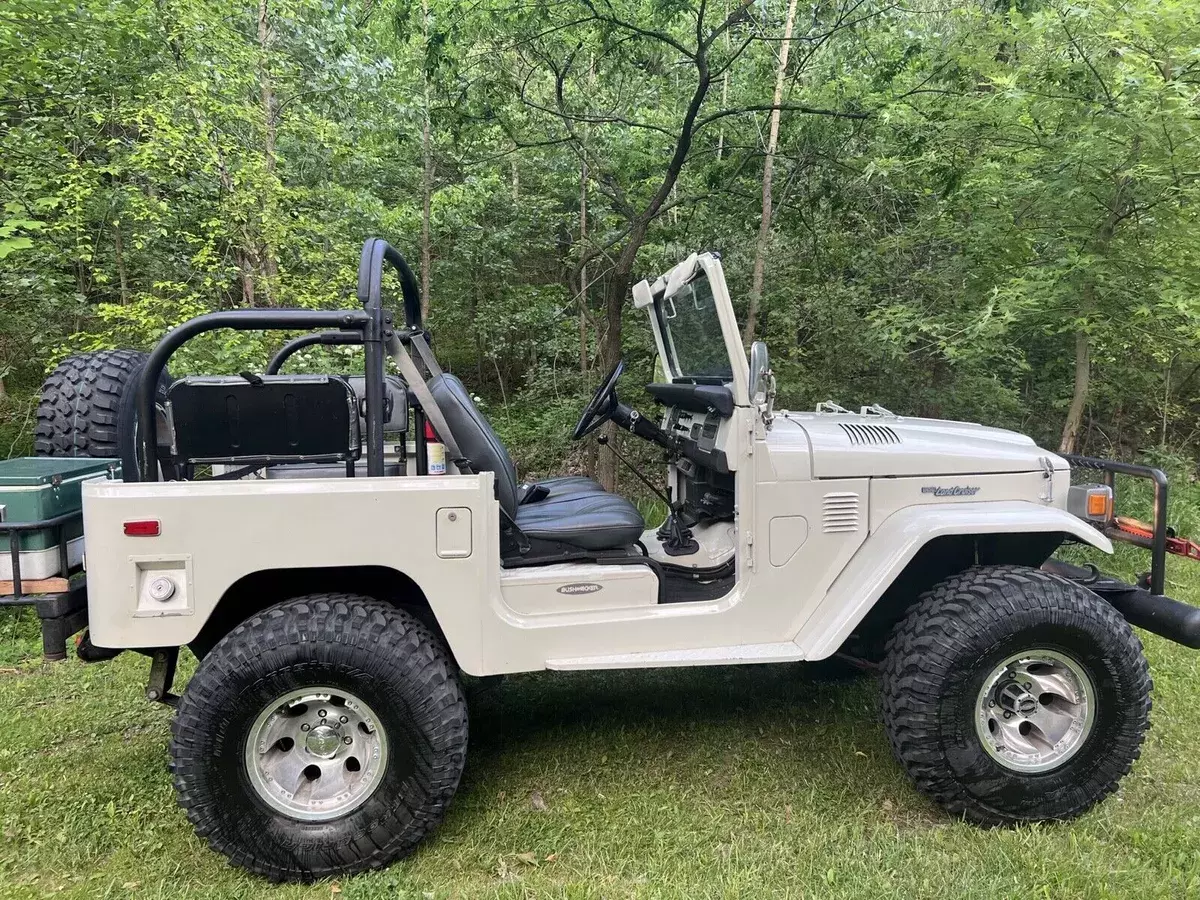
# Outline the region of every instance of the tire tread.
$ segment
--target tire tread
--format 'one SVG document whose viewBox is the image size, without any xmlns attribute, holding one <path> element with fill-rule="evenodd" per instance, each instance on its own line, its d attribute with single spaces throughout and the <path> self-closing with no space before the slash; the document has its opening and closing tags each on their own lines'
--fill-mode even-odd
<svg viewBox="0 0 1200 900">
<path fill-rule="evenodd" d="M 37 456 L 112 458 L 120 457 L 119 413 L 122 395 L 149 357 L 145 352 L 118 349 L 73 355 L 61 361 L 45 379 L 36 413 L 34 451 Z"/>
<path fill-rule="evenodd" d="M 920 790 L 953 814 L 982 825 L 1001 825 L 1044 818 L 1069 819 L 1078 816 L 1115 790 L 1140 754 L 1141 743 L 1150 722 L 1152 681 L 1139 639 L 1119 612 L 1092 592 L 1052 574 L 1020 566 L 976 566 L 942 582 L 923 595 L 893 631 L 887 643 L 882 672 L 882 713 L 892 752 Z M 938 715 L 941 691 L 950 668 L 977 653 L 984 635 L 1001 635 L 1010 629 L 1045 624 L 1076 626 L 1081 623 L 1110 636 L 1117 666 L 1130 675 L 1129 701 L 1117 740 L 1107 750 L 1091 782 L 1072 791 L 1066 801 L 1042 816 L 1015 815 L 982 802 L 959 782 L 946 764 Z"/>
<path fill-rule="evenodd" d="M 234 864 L 275 881 L 304 881 L 380 868 L 408 854 L 440 823 L 459 783 L 468 739 L 466 709 L 455 666 L 437 636 L 416 618 L 385 603 L 352 594 L 324 593 L 288 601 L 258 613 L 232 630 L 209 652 L 188 685 L 172 725 L 171 769 L 178 800 L 199 836 Z M 227 685 L 236 683 L 248 673 L 268 671 L 277 663 L 285 666 L 301 643 L 312 658 L 325 662 L 338 653 L 353 652 L 355 664 L 369 674 L 389 678 L 412 678 L 419 687 L 421 712 L 436 721 L 418 762 L 424 779 L 432 788 L 430 796 L 410 810 L 405 803 L 390 803 L 384 817 L 346 843 L 313 849 L 322 860 L 313 865 L 312 852 L 281 859 L 280 850 L 264 838 L 248 846 L 227 831 L 220 815 L 223 799 L 210 796 L 204 749 L 212 712 L 227 701 Z"/>
</svg>

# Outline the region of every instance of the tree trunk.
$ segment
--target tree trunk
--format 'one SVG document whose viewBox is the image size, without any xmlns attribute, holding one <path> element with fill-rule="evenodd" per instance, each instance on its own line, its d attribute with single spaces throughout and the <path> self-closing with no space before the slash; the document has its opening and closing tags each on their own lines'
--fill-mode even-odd
<svg viewBox="0 0 1200 900">
<path fill-rule="evenodd" d="M 113 222 L 114 246 L 114 254 L 118 275 L 120 299 L 122 305 L 127 305 L 129 301 L 128 274 L 124 254 L 123 238 L 121 224 L 119 218 Z"/>
<path fill-rule="evenodd" d="M 215 158 L 219 181 L 225 197 L 232 198 L 236 191 L 217 129 L 209 125 L 196 105 L 189 100 L 188 108 L 196 128 L 197 135 L 205 138 L 210 142 Z M 252 241 L 247 223 L 243 220 L 239 224 L 241 243 L 231 247 L 232 256 L 238 268 L 242 306 L 251 307 L 255 306 L 255 289 L 252 262 Z M 165 42 L 181 75 L 186 75 L 182 46 L 166 24 L 168 17 L 162 6 L 162 0 L 155 0 L 155 4 L 164 22 Z"/>
<path fill-rule="evenodd" d="M 782 43 L 776 77 L 762 184 L 762 207 L 759 233 L 757 238 L 749 302 L 743 337 L 744 343 L 749 344 L 754 340 L 759 304 L 762 293 L 766 258 L 770 241 L 773 219 L 772 196 L 772 181 L 774 160 L 777 146 L 781 112 L 780 107 L 782 100 L 796 8 L 798 0 L 789 0 Z"/>
<path fill-rule="evenodd" d="M 431 142 L 430 101 L 430 89 L 428 73 L 423 63 L 422 75 L 423 92 L 422 162 L 423 160 L 421 247 L 421 304 L 422 322 L 427 323 L 430 312 L 431 296 L 431 208 L 433 181 L 433 166 Z M 427 54 L 429 47 L 429 0 L 422 0 L 424 48 Z"/>
<path fill-rule="evenodd" d="M 1074 452 L 1078 446 L 1083 417 L 1087 402 L 1090 377 L 1090 344 L 1088 334 L 1081 328 L 1076 334 L 1075 369 L 1073 393 L 1060 443 L 1060 452 Z M 1110 203 L 1108 216 L 1098 229 L 1094 241 L 1094 251 L 1097 256 L 1106 257 L 1117 227 L 1129 212 L 1131 176 L 1114 173 L 1116 188 Z M 1080 310 L 1084 316 L 1094 313 L 1098 304 L 1097 281 L 1094 275 L 1088 274 L 1082 288 Z M 1135 137 L 1129 164 L 1134 164 L 1138 158 L 1141 141 Z"/>
<path fill-rule="evenodd" d="M 727 108 L 730 75 L 728 69 L 722 74 L 721 99 L 721 109 Z M 718 161 L 723 159 L 725 140 L 724 121 L 719 125 L 717 152 L 716 157 Z M 723 38 L 725 47 L 727 53 L 732 49 L 731 36 L 730 30 L 726 30 Z M 727 1 L 724 5 L 724 16 L 729 16 L 729 5 Z"/>
<path fill-rule="evenodd" d="M 721 104 L 722 108 L 726 108 L 727 102 L 729 79 L 729 74 L 727 70 L 722 77 Z M 717 152 L 716 156 L 718 161 L 723 158 L 724 146 L 724 122 L 719 128 L 718 139 Z"/>
<path fill-rule="evenodd" d="M 636 246 L 631 243 L 621 255 L 616 266 L 606 282 L 604 296 L 605 327 L 600 336 L 598 352 L 602 373 L 607 374 L 622 358 L 622 312 L 630 281 L 630 271 L 638 248 L 644 238 L 644 234 L 636 239 Z M 614 453 L 607 450 L 601 450 L 597 459 L 596 478 L 607 491 L 614 491 L 616 486 L 618 462 Z M 616 447 L 619 431 L 611 421 L 604 426 L 603 431 L 612 447 Z"/>
<path fill-rule="evenodd" d="M 1087 400 L 1090 377 L 1090 349 L 1088 335 L 1082 329 L 1076 333 L 1075 345 L 1075 367 L 1073 397 L 1069 408 L 1060 443 L 1059 452 L 1072 453 L 1076 451 Z"/>
<path fill-rule="evenodd" d="M 676 184 L 692 146 L 697 117 L 711 85 L 711 79 L 706 52 L 699 52 L 694 59 L 697 70 L 697 83 L 679 129 L 679 135 L 662 179 L 655 193 L 640 212 L 633 217 L 628 235 L 607 278 L 604 293 L 604 313 L 605 327 L 600 336 L 597 348 L 602 370 L 606 372 L 612 369 L 622 357 L 622 312 L 638 252 L 644 242 L 650 225 L 657 217 Z M 596 475 L 602 486 L 611 491 L 616 485 L 617 462 L 613 453 L 602 453 L 598 459 Z M 610 421 L 603 431 L 614 445 L 617 437 L 616 426 Z"/>
<path fill-rule="evenodd" d="M 263 291 L 266 305 L 274 305 L 274 294 L 278 279 L 278 262 L 271 232 L 275 221 L 275 193 L 277 124 L 275 114 L 275 93 L 269 70 L 269 55 L 273 36 L 270 24 L 268 0 L 259 0 L 258 19 L 260 97 L 264 124 L 263 139 L 263 156 L 265 183 L 262 187 L 263 193 L 261 248 L 260 252 L 263 276 Z"/>
<path fill-rule="evenodd" d="M 589 172 L 587 158 L 590 127 L 585 124 L 583 131 L 583 142 L 581 158 L 580 190 L 579 252 L 583 260 L 580 266 L 577 303 L 578 309 L 579 363 L 581 374 L 586 374 L 589 366 L 588 353 L 588 330 L 587 325 L 589 290 L 587 265 L 588 193 Z M 594 86 L 595 68 L 595 57 L 589 57 L 588 87 Z"/>
<path fill-rule="evenodd" d="M 585 261 L 580 268 L 577 302 L 578 306 L 579 368 L 582 375 L 588 372 L 588 337 L 587 320 L 588 278 L 587 265 Z M 579 246 L 581 254 L 587 252 L 588 190 L 588 170 L 586 159 L 581 165 L 580 190 Z"/>
</svg>

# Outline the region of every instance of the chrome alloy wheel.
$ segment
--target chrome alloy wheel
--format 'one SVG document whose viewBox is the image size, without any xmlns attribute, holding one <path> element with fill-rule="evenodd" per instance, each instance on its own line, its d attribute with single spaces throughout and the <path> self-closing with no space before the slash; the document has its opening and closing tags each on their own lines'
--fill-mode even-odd
<svg viewBox="0 0 1200 900">
<path fill-rule="evenodd" d="M 362 806 L 377 787 L 387 764 L 388 744 L 374 711 L 358 697 L 340 688 L 309 687 L 286 693 L 267 705 L 252 724 L 243 755 L 251 783 L 257 796 L 270 807 L 296 820 L 319 822 L 337 819 Z"/>
<path fill-rule="evenodd" d="M 1012 656 L 997 665 L 985 679 L 977 698 L 975 713 L 976 731 L 985 751 L 1005 768 L 1022 773 L 1046 772 L 1065 763 L 1075 755 L 1084 744 L 1093 726 L 1097 711 L 1096 691 L 1092 681 L 1080 664 L 1060 650 L 1032 649 Z"/>
</svg>

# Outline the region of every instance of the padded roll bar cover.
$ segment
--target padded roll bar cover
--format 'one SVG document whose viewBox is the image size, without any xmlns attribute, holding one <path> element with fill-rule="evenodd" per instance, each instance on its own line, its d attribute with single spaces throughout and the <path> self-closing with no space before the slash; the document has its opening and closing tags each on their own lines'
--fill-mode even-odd
<svg viewBox="0 0 1200 900">
<path fill-rule="evenodd" d="M 381 303 L 382 262 L 386 259 L 396 271 L 400 279 L 404 304 L 406 324 L 411 328 L 419 328 L 422 324 L 420 293 L 416 278 L 404 257 L 394 248 L 381 238 L 368 238 L 363 245 L 358 274 L 357 298 L 366 305 Z"/>
</svg>

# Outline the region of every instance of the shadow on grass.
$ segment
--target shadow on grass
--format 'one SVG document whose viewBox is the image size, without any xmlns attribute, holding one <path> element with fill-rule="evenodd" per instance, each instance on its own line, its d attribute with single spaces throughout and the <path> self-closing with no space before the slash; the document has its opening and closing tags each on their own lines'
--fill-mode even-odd
<svg viewBox="0 0 1200 900">
<path fill-rule="evenodd" d="M 472 751 L 477 761 L 513 750 L 514 746 L 547 737 L 562 738 L 620 730 L 684 737 L 698 729 L 753 729 L 777 725 L 784 719 L 847 727 L 875 724 L 876 679 L 865 673 L 848 674 L 833 664 L 773 664 L 602 672 L 550 672 L 512 676 L 495 686 L 478 685 L 471 691 Z"/>
</svg>

